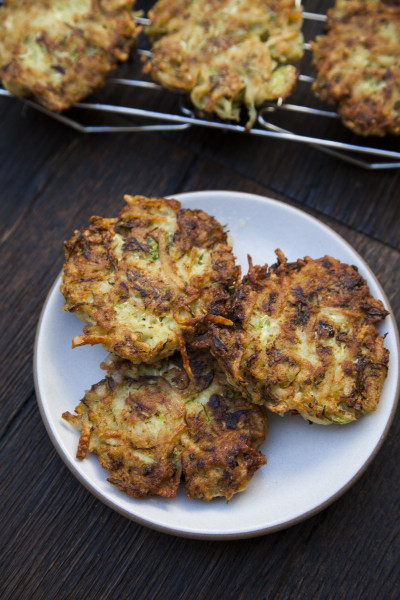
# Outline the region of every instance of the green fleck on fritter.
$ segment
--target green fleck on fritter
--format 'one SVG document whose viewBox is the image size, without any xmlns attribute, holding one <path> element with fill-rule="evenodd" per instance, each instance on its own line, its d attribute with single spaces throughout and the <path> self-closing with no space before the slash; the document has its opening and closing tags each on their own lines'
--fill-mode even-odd
<svg viewBox="0 0 400 600">
<path fill-rule="evenodd" d="M 152 259 L 152 260 L 156 260 L 159 259 L 159 255 L 158 242 L 152 238 L 150 238 L 149 241 L 149 252 Z"/>
</svg>

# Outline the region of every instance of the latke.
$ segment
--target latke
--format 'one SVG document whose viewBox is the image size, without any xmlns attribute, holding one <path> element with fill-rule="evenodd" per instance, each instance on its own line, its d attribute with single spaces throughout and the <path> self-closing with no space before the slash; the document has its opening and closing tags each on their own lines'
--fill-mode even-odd
<svg viewBox="0 0 400 600">
<path fill-rule="evenodd" d="M 182 477 L 188 498 L 200 498 L 207 501 L 219 496 L 230 498 L 236 493 L 245 489 L 256 470 L 266 463 L 266 459 L 257 449 L 264 440 L 267 432 L 267 419 L 263 408 L 249 403 L 243 396 L 228 385 L 225 376 L 209 353 L 205 351 L 198 351 L 189 355 L 193 377 L 189 379 L 179 354 L 156 365 L 136 365 L 111 355 L 103 366 L 108 371 L 106 378 L 90 389 L 75 410 L 76 415 L 66 412 L 62 417 L 81 431 L 77 455 L 82 460 L 88 451 L 96 453 L 102 466 L 110 473 L 108 481 L 132 497 L 139 498 L 154 494 L 169 498 L 175 497 Z"/>
<path fill-rule="evenodd" d="M 153 78 L 166 88 L 189 92 L 191 100 L 197 108 L 208 113 L 216 113 L 221 119 L 240 121 L 241 107 L 245 106 L 248 113 L 247 127 L 251 127 L 257 116 L 256 108 L 266 101 L 288 96 L 295 86 L 298 76 L 297 70 L 291 63 L 298 61 L 303 55 L 302 12 L 294 0 L 255 0 L 212 0 L 206 3 L 200 3 L 195 0 L 182 0 L 175 2 L 168 0 L 159 0 L 148 13 L 152 23 L 146 30 L 153 42 L 151 58 L 145 59 L 144 71 L 150 73 Z"/>
<path fill-rule="evenodd" d="M 5 87 L 15 96 L 32 97 L 47 108 L 56 111 L 65 110 L 97 88 L 103 85 L 108 72 L 116 66 L 118 62 L 127 60 L 131 49 L 140 30 L 133 19 L 132 10 L 135 0 L 54 0 L 7 0 L 0 8 L 0 76 Z"/>
<path fill-rule="evenodd" d="M 236 266 L 231 247 L 227 243 L 227 236 L 221 224 L 201 210 L 182 209 L 179 201 L 125 195 L 126 205 L 117 218 L 91 217 L 89 226 L 74 232 L 70 240 L 65 243 L 65 261 L 61 289 L 65 299 L 64 310 L 73 313 L 87 323 L 83 335 L 74 337 L 73 346 L 102 344 L 105 349 L 131 361 L 136 364 L 142 362 L 150 363 L 168 356 L 178 349 L 185 355 L 185 342 L 191 339 L 203 322 L 224 320 L 226 305 L 240 272 Z"/>
<path fill-rule="evenodd" d="M 337 105 L 338 113 L 345 125 L 356 133 L 363 136 L 383 136 L 387 134 L 400 135 L 400 4 L 391 2 L 353 0 L 349 1 L 339 0 L 335 8 L 328 13 L 328 30 L 326 34 L 319 36 L 311 43 L 313 54 L 313 64 L 317 71 L 317 77 L 312 86 L 314 93 L 323 100 Z"/>
<path fill-rule="evenodd" d="M 294 411 L 310 421 L 324 424 L 335 423 L 342 424 L 354 421 L 363 413 L 374 411 L 377 407 L 388 367 L 388 353 L 376 326 L 388 314 L 381 301 L 372 297 L 366 282 L 355 267 L 344 264 L 329 256 L 314 260 L 308 257 L 289 264 L 282 252 L 277 250 L 278 262 L 270 267 L 250 265 L 249 271 L 235 292 L 232 304 L 233 327 L 211 325 L 212 350 L 227 374 L 230 383 L 247 394 L 255 403 L 265 403 L 270 410 L 281 415 L 289 411 Z"/>
</svg>

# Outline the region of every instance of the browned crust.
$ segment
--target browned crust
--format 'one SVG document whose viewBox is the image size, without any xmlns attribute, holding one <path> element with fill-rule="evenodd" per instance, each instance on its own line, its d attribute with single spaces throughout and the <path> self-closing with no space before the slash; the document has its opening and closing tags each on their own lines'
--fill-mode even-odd
<svg viewBox="0 0 400 600">
<path fill-rule="evenodd" d="M 65 262 L 61 290 L 66 300 L 64 310 L 75 313 L 87 323 L 82 335 L 74 337 L 73 346 L 101 343 L 107 350 L 135 363 L 151 362 L 170 355 L 191 339 L 204 321 L 224 319 L 226 305 L 240 272 L 223 228 L 214 218 L 199 210 L 182 209 L 179 202 L 168 199 L 124 196 L 127 204 L 116 219 L 93 217 L 88 227 L 76 231 L 65 244 Z M 134 317 L 123 317 L 131 310 L 135 311 Z M 146 319 L 153 319 L 154 323 L 149 325 L 142 323 Z"/>
<path fill-rule="evenodd" d="M 303 51 L 303 40 L 301 31 L 302 13 L 293 0 L 258 0 L 251 2 L 244 0 L 212 0 L 208 2 L 159 0 L 148 13 L 152 24 L 146 30 L 153 43 L 151 58 L 144 58 L 144 71 L 166 88 L 189 92 L 192 103 L 201 111 L 215 114 L 225 120 L 240 121 L 242 105 L 248 112 L 247 127 L 251 127 L 257 117 L 256 108 L 266 101 L 288 96 L 294 89 L 299 73 L 292 64 L 301 58 Z"/>
<path fill-rule="evenodd" d="M 329 12 L 327 35 L 318 36 L 312 44 L 313 64 L 317 71 L 317 77 L 312 87 L 315 94 L 325 101 L 337 105 L 338 113 L 345 125 L 359 135 L 368 136 L 372 135 L 381 136 L 388 134 L 398 135 L 400 131 L 400 8 L 398 3 L 368 2 L 356 0 L 350 2 L 337 1 L 337 7 Z"/>
<path fill-rule="evenodd" d="M 232 303 L 233 327 L 210 326 L 213 352 L 226 372 L 230 382 L 246 392 L 254 401 L 267 404 L 269 409 L 280 414 L 289 411 L 295 411 L 310 419 L 325 423 L 333 422 L 344 423 L 356 419 L 359 415 L 376 409 L 387 372 L 389 355 L 376 326 L 387 314 L 382 302 L 372 297 L 367 284 L 356 268 L 328 256 L 315 260 L 308 257 L 289 264 L 282 252 L 277 250 L 278 262 L 270 268 L 250 265 L 249 272 L 237 288 Z"/>
<path fill-rule="evenodd" d="M 7 1 L 0 8 L 0 76 L 5 87 L 14 95 L 33 98 L 50 110 L 62 111 L 88 95 L 97 88 L 103 86 L 107 75 L 119 62 L 126 61 L 141 29 L 134 21 L 132 10 L 135 0 L 82 1 L 82 6 L 87 3 L 87 12 L 83 13 L 70 11 L 66 16 L 70 21 L 63 20 L 56 14 L 64 0 L 27 0 Z M 48 27 L 39 19 L 48 21 Z M 48 18 L 54 11 L 54 19 Z"/>
<path fill-rule="evenodd" d="M 64 413 L 63 418 L 82 431 L 76 456 L 83 460 L 87 451 L 96 453 L 102 466 L 110 473 L 108 481 L 132 497 L 139 498 L 154 494 L 170 498 L 175 497 L 182 477 L 188 498 L 200 498 L 207 501 L 219 496 L 230 498 L 237 492 L 244 490 L 258 468 L 266 463 L 266 458 L 257 449 L 267 436 L 267 420 L 264 408 L 252 404 L 243 396 L 228 385 L 224 375 L 208 351 L 191 351 L 189 355 L 192 377 L 189 381 L 182 359 L 179 355 L 154 367 L 144 365 L 136 366 L 115 357 L 104 366 L 109 371 L 106 379 L 91 387 L 75 410 L 76 414 Z"/>
</svg>

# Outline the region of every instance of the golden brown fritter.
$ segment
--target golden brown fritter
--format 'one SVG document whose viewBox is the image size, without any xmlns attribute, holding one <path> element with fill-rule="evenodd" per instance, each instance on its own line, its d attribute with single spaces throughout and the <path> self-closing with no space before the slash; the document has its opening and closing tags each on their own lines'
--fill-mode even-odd
<svg viewBox="0 0 400 600">
<path fill-rule="evenodd" d="M 0 76 L 5 87 L 15 96 L 34 97 L 39 103 L 52 110 L 59 111 L 64 110 L 86 96 L 96 88 L 102 86 L 109 71 L 115 67 L 119 61 L 126 61 L 136 38 L 140 30 L 133 19 L 132 10 L 135 0 L 8 0 L 0 9 Z"/>
<path fill-rule="evenodd" d="M 400 4 L 394 0 L 385 3 L 378 0 L 338 0 L 336 7 L 328 13 L 328 30 L 326 35 L 318 36 L 312 44 L 314 66 L 317 71 L 317 77 L 311 88 L 321 99 L 337 105 L 338 113 L 344 124 L 358 134 L 365 136 L 373 135 L 400 134 Z"/>
<path fill-rule="evenodd" d="M 388 314 L 381 301 L 372 297 L 367 284 L 355 267 L 344 264 L 329 256 L 314 260 L 308 257 L 288 264 L 282 252 L 277 250 L 278 262 L 269 268 L 250 265 L 249 272 L 235 292 L 232 307 L 233 327 L 211 326 L 213 352 L 225 370 L 229 381 L 239 389 L 245 391 L 254 402 L 265 403 L 271 411 L 281 414 L 292 410 L 311 421 L 326 424 L 332 422 L 342 424 L 355 420 L 363 413 L 376 410 L 388 367 L 388 353 L 375 325 Z"/>
<path fill-rule="evenodd" d="M 194 106 L 207 113 L 215 113 L 222 119 L 239 121 L 242 106 L 247 107 L 249 128 L 256 119 L 256 108 L 266 101 L 284 97 L 291 93 L 297 81 L 298 71 L 291 63 L 300 59 L 303 53 L 302 12 L 296 5 L 295 0 L 211 0 L 206 3 L 200 3 L 195 0 L 182 0 L 175 2 L 168 0 L 159 0 L 148 14 L 153 24 L 146 30 L 153 42 L 153 56 L 147 60 L 144 69 L 157 81 L 167 88 L 189 92 Z"/>
<path fill-rule="evenodd" d="M 135 363 L 150 363 L 170 355 L 179 348 L 185 356 L 185 341 L 190 340 L 203 321 L 223 321 L 227 302 L 240 272 L 237 267 L 223 227 L 212 217 L 200 210 L 182 209 L 179 201 L 126 195 L 126 205 L 117 218 L 92 217 L 89 226 L 75 232 L 70 240 L 65 243 L 65 262 L 61 290 L 66 300 L 64 310 L 71 312 L 88 323 L 82 335 L 74 338 L 73 345 L 102 344 L 105 349 Z"/>
<path fill-rule="evenodd" d="M 81 430 L 77 457 L 83 459 L 88 451 L 97 453 L 101 465 L 110 472 L 108 481 L 131 496 L 140 498 L 152 494 L 174 498 L 182 477 L 188 498 L 201 498 L 207 501 L 219 496 L 230 498 L 237 492 L 244 490 L 257 469 L 266 463 L 266 459 L 257 449 L 267 435 L 267 419 L 263 408 L 253 405 L 227 384 L 225 376 L 209 352 L 198 351 L 189 355 L 193 378 L 189 379 L 179 354 L 156 365 L 136 365 L 111 355 L 104 367 L 108 372 L 106 378 L 91 388 L 76 409 L 76 415 L 66 412 L 62 417 Z"/>
<path fill-rule="evenodd" d="M 400 1 L 398 0 L 336 0 L 335 5 L 333 9 L 328 10 L 328 19 L 333 19 L 352 14 L 365 12 L 365 10 L 385 10 L 397 12 L 400 7 Z"/>
</svg>

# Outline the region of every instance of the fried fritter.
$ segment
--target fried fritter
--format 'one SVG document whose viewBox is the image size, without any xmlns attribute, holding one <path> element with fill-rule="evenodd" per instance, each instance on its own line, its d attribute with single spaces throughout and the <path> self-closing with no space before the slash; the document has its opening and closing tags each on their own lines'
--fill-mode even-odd
<svg viewBox="0 0 400 600">
<path fill-rule="evenodd" d="M 207 113 L 215 113 L 224 120 L 240 120 L 242 105 L 246 107 L 248 114 L 247 128 L 252 126 L 257 116 L 256 108 L 266 101 L 288 96 L 295 86 L 298 75 L 297 69 L 290 63 L 298 61 L 303 55 L 302 10 L 296 6 L 295 0 L 212 0 L 206 3 L 200 3 L 195 0 L 182 0 L 175 2 L 168 0 L 159 0 L 148 14 L 153 24 L 146 31 L 154 42 L 152 48 L 153 56 L 147 60 L 144 69 L 157 81 L 167 88 L 189 92 L 191 100 L 196 107 Z"/>
<path fill-rule="evenodd" d="M 374 411 L 377 407 L 388 367 L 388 353 L 375 325 L 388 315 L 381 301 L 372 297 L 367 284 L 355 267 L 344 264 L 329 256 L 314 260 L 308 257 L 289 264 L 281 251 L 277 250 L 278 262 L 269 268 L 250 265 L 249 271 L 235 292 L 232 308 L 233 327 L 211 326 L 213 352 L 227 373 L 228 379 L 238 389 L 245 391 L 254 402 L 266 404 L 271 411 L 282 414 L 293 410 L 308 420 L 324 424 L 334 423 L 343 424 L 356 420 L 362 413 Z"/>
<path fill-rule="evenodd" d="M 182 209 L 179 201 L 128 195 L 124 198 L 127 203 L 117 218 L 92 217 L 88 227 L 75 231 L 71 239 L 65 243 L 65 262 L 61 290 L 66 300 L 64 310 L 71 312 L 88 323 L 82 335 L 74 338 L 73 345 L 102 344 L 105 349 L 131 361 L 136 364 L 142 362 L 150 363 L 168 356 L 179 348 L 185 356 L 185 342 L 191 339 L 203 321 L 224 321 L 226 305 L 241 270 L 235 266 L 235 260 L 224 229 L 214 218 L 199 210 Z"/>
<path fill-rule="evenodd" d="M 328 19 L 340 18 L 340 17 L 352 14 L 361 13 L 365 12 L 365 10 L 385 10 L 397 12 L 400 7 L 400 1 L 398 0 L 336 0 L 335 5 L 333 9 L 328 10 Z"/>
<path fill-rule="evenodd" d="M 136 0 L 11 0 L 6 0 L 5 5 L 0 7 L 0 76 L 5 87 L 16 96 L 33 97 L 41 104 L 52 110 L 63 111 L 103 84 L 107 75 L 120 61 L 127 61 L 131 49 L 140 30 L 133 19 L 132 9 Z"/>
<path fill-rule="evenodd" d="M 62 417 L 81 430 L 77 457 L 83 459 L 88 451 L 97 453 L 101 466 L 110 472 L 108 481 L 131 496 L 140 498 L 152 494 L 174 498 L 182 477 L 188 498 L 200 498 L 207 501 L 219 496 L 230 498 L 237 492 L 244 490 L 257 469 L 267 462 L 265 458 L 257 449 L 267 435 L 267 418 L 263 408 L 252 404 L 227 384 L 225 376 L 209 352 L 199 351 L 189 354 L 193 377 L 189 379 L 179 354 L 156 365 L 136 365 L 111 355 L 103 366 L 108 372 L 106 378 L 92 387 L 75 410 L 77 414 L 64 413 Z"/>
<path fill-rule="evenodd" d="M 315 94 L 323 100 L 337 105 L 338 113 L 344 124 L 358 134 L 364 136 L 383 136 L 387 134 L 400 135 L 400 4 L 394 0 L 385 3 L 378 0 L 338 0 L 335 8 L 328 13 L 328 30 L 326 35 L 319 36 L 311 43 L 313 54 L 313 64 L 317 71 L 317 77 L 312 87 Z"/>
</svg>

